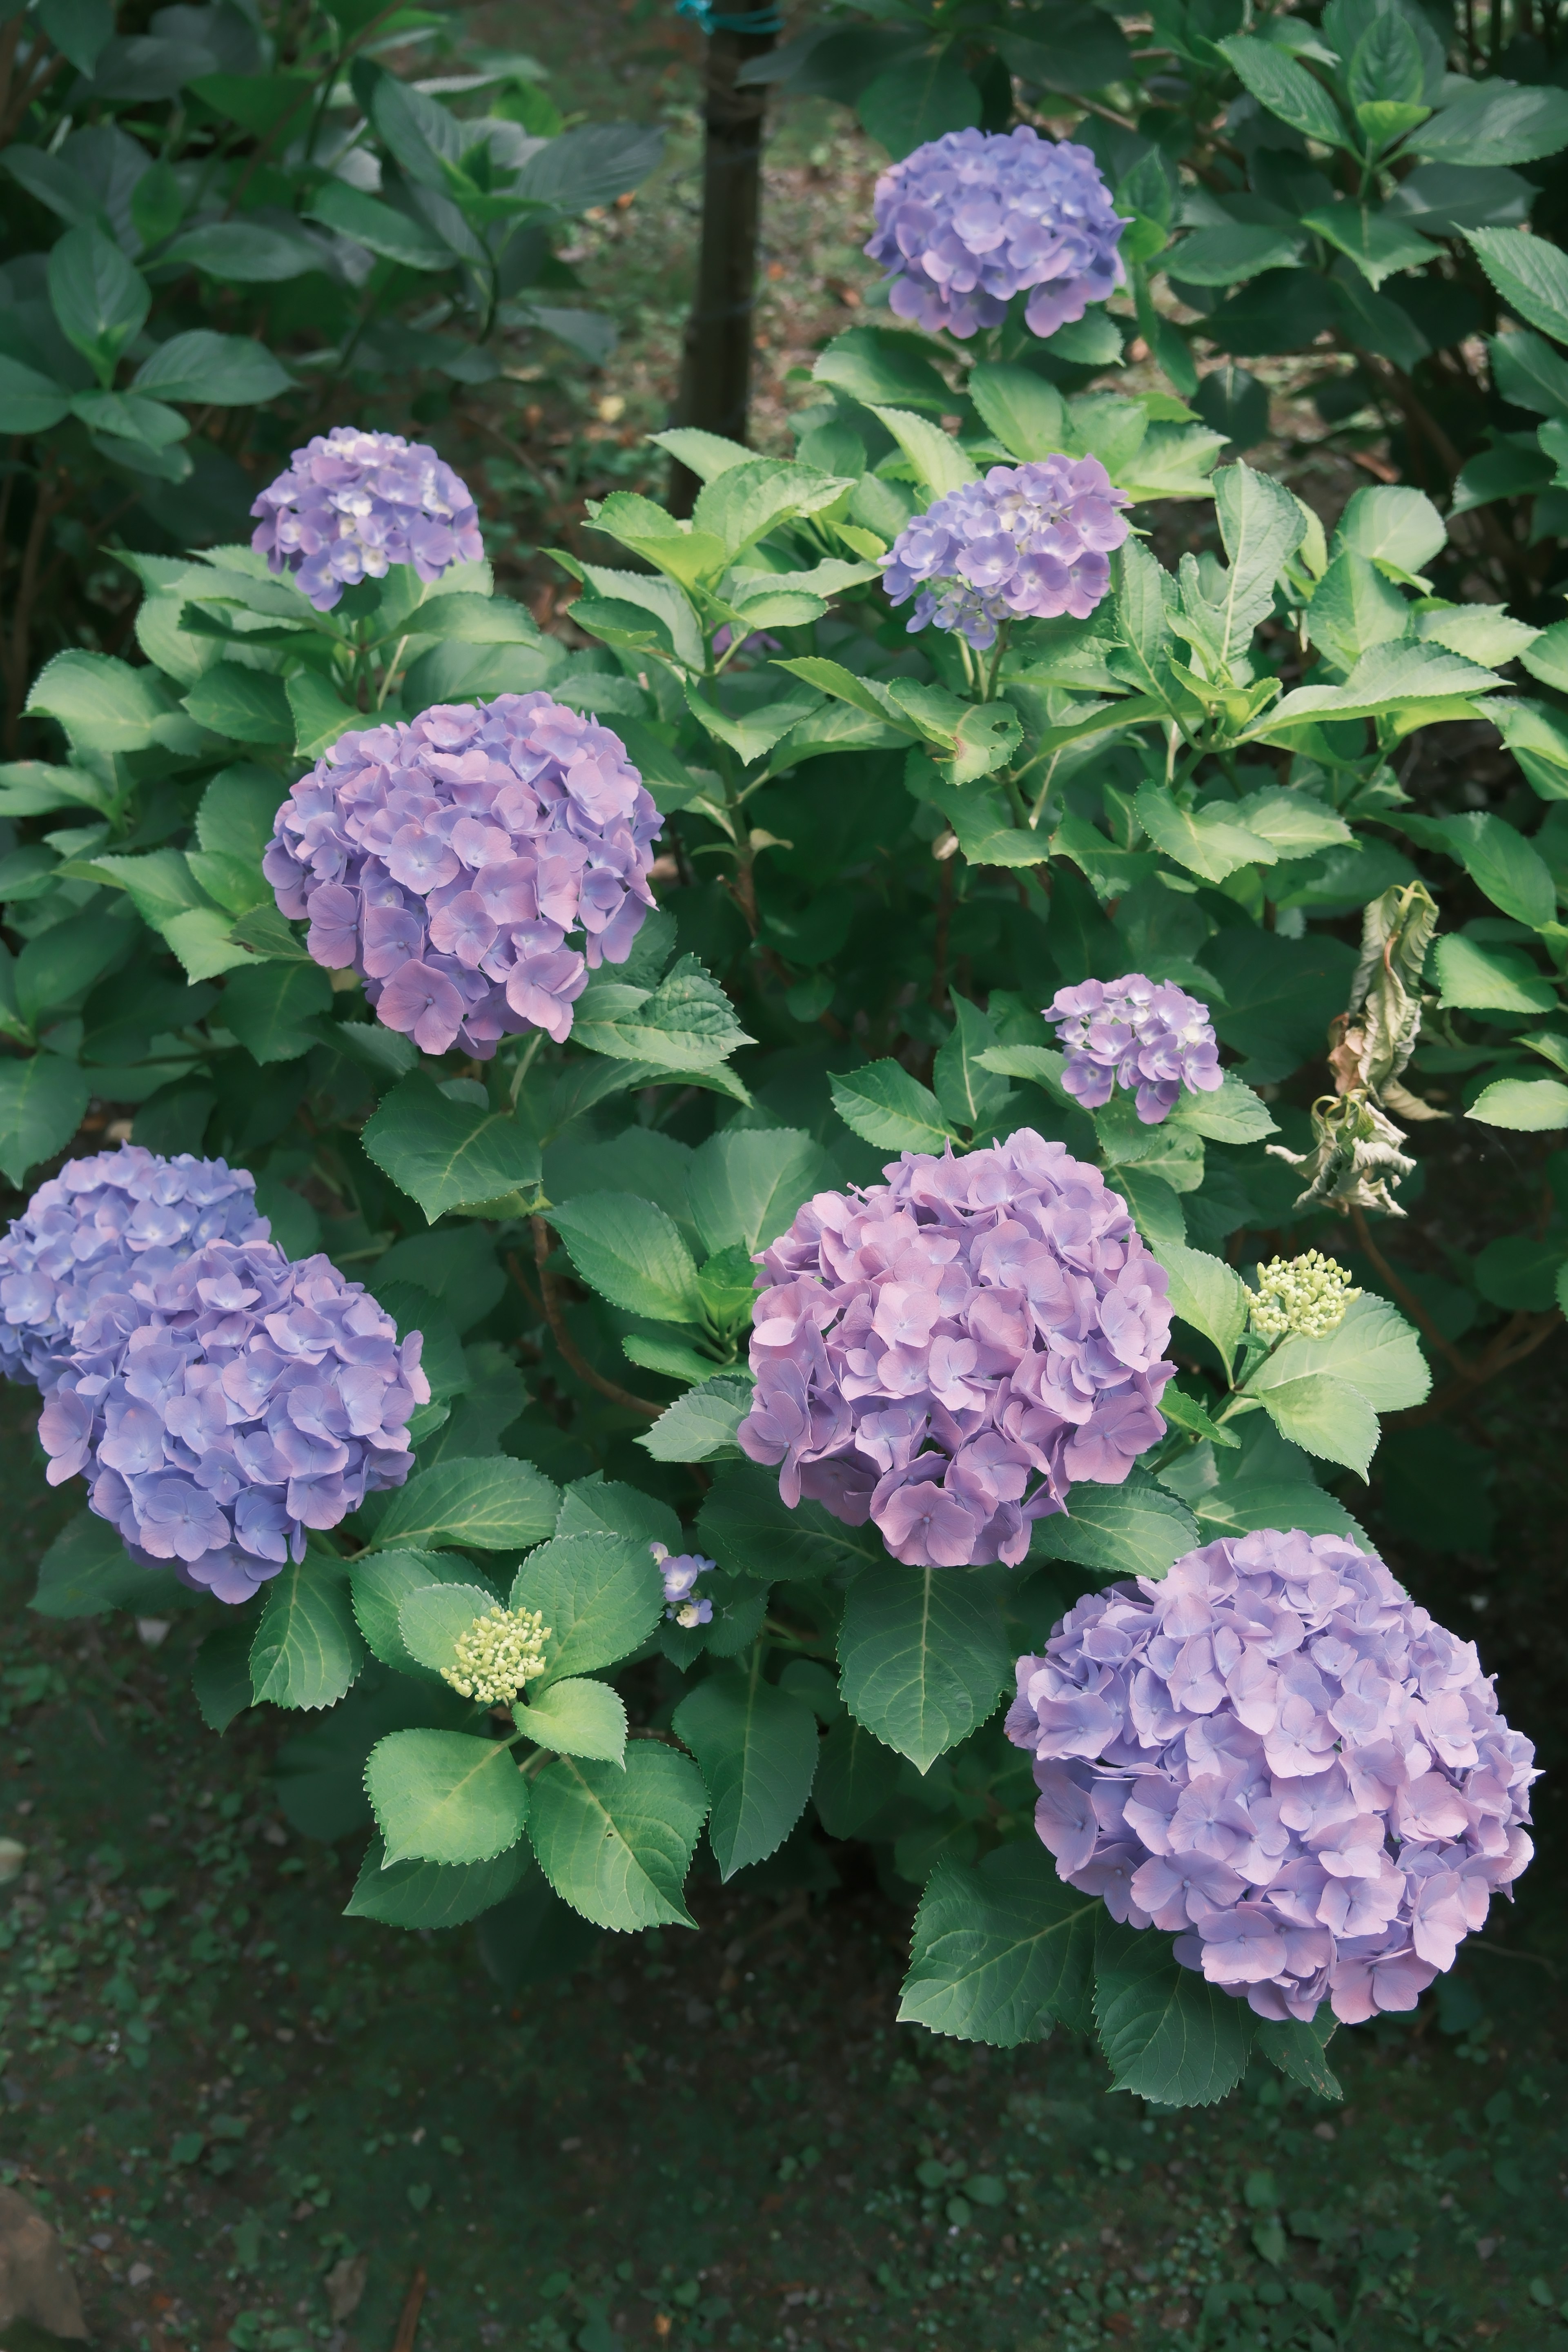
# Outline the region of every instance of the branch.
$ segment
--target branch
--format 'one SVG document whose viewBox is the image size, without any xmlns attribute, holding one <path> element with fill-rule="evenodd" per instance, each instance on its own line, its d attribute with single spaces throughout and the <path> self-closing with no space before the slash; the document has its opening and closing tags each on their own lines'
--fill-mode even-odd
<svg viewBox="0 0 1568 2352">
<path fill-rule="evenodd" d="M 566 1328 L 554 1281 L 546 1265 L 551 1248 L 550 1229 L 543 1215 L 533 1215 L 530 1221 L 533 1234 L 535 1260 L 543 1312 L 559 1351 L 571 1370 L 608 1400 L 651 1420 L 658 1419 L 667 1408 L 635 1395 L 602 1375 L 584 1358 Z M 509 1254 L 509 1263 L 526 1297 L 531 1295 L 513 1257 Z"/>
</svg>

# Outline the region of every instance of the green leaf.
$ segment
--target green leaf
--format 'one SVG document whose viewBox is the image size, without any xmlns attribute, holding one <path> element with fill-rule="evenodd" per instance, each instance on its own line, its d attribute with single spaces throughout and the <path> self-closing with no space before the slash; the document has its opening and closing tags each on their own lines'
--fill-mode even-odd
<svg viewBox="0 0 1568 2352">
<path fill-rule="evenodd" d="M 537 1543 L 553 1529 L 559 1497 L 554 1486 L 530 1464 L 507 1457 L 480 1460 L 443 1462 L 416 1475 L 392 1496 L 389 1507 L 375 1520 L 374 1545 L 376 1551 L 416 1549 L 445 1542 L 484 1551 L 505 1551 Z"/>
<path fill-rule="evenodd" d="M 368 1918 L 408 1930 L 429 1931 L 451 1928 L 468 1923 L 508 1898 L 532 1864 L 527 1844 L 520 1843 L 489 1861 L 453 1866 L 413 1860 L 386 1864 L 384 1844 L 378 1837 L 367 1852 L 343 1916 Z"/>
<path fill-rule="evenodd" d="M 949 132 L 974 127 L 981 121 L 982 97 L 973 79 L 960 68 L 958 58 L 950 47 L 904 57 L 878 75 L 859 96 L 857 109 L 862 127 L 897 160 Z"/>
<path fill-rule="evenodd" d="M 1022 462 L 1037 461 L 1064 451 L 1070 434 L 1065 400 L 1055 386 L 1028 368 L 983 363 L 971 370 L 965 388 L 985 425 L 1012 457 Z"/>
<path fill-rule="evenodd" d="M 695 1261 L 673 1220 L 655 1203 L 628 1193 L 597 1192 L 551 1208 L 550 1220 L 561 1235 L 576 1273 L 595 1290 L 622 1310 L 660 1321 L 690 1325 L 704 1321 Z"/>
<path fill-rule="evenodd" d="M 332 989 L 326 972 L 314 964 L 267 963 L 237 971 L 225 987 L 221 1002 L 221 1020 L 258 1064 L 292 1060 L 307 1053 L 318 1041 L 314 1033 L 300 1024 L 331 1009 Z"/>
<path fill-rule="evenodd" d="M 1328 1373 L 1357 1389 L 1377 1413 L 1406 1410 L 1422 1402 L 1429 1391 L 1431 1376 L 1415 1331 L 1394 1306 L 1377 1297 L 1365 1293 L 1351 1304 L 1336 1330 L 1321 1339 L 1293 1336 L 1282 1342 L 1249 1377 L 1248 1391 L 1256 1394 L 1311 1373 Z"/>
<path fill-rule="evenodd" d="M 364 1653 L 353 1619 L 346 1581 L 319 1559 L 309 1555 L 301 1564 L 287 1564 L 266 1587 L 266 1602 L 250 1653 L 253 1698 L 258 1705 L 268 1702 L 285 1708 L 315 1710 L 331 1706 L 347 1694 L 363 1665 Z"/>
<path fill-rule="evenodd" d="M 1173 1381 L 1167 1384 L 1162 1394 L 1160 1410 L 1167 1423 L 1226 1449 L 1237 1449 L 1240 1444 L 1239 1438 L 1211 1418 L 1205 1407 Z"/>
<path fill-rule="evenodd" d="M 740 1046 L 754 1042 L 739 1025 L 730 998 L 694 957 L 684 956 L 652 991 L 610 977 L 615 967 L 601 967 L 574 1007 L 573 1042 L 586 1050 L 687 1075 L 721 1064 Z"/>
<path fill-rule="evenodd" d="M 1550 417 L 1568 413 L 1568 362 L 1538 336 L 1526 331 L 1500 333 L 1488 341 L 1493 382 L 1500 397 L 1510 404 Z"/>
<path fill-rule="evenodd" d="M 512 1748 L 504 1742 L 448 1731 L 419 1728 L 394 1732 L 376 1743 L 365 1769 L 365 1786 L 385 1843 L 384 1867 L 408 1859 L 451 1864 L 489 1862 L 517 1843 L 529 1816 L 528 1790 Z"/>
<path fill-rule="evenodd" d="M 1377 1415 L 1360 1391 L 1344 1381 L 1321 1371 L 1271 1383 L 1258 1391 L 1266 1411 L 1281 1435 L 1321 1458 L 1345 1465 L 1364 1479 L 1380 1435 Z"/>
<path fill-rule="evenodd" d="M 421 1207 L 431 1224 L 446 1213 L 503 1200 L 518 1193 L 536 1197 L 542 1173 L 539 1143 L 515 1113 L 450 1099 L 425 1072 L 416 1070 L 386 1095 L 363 1131 L 363 1143 L 371 1159 Z"/>
<path fill-rule="evenodd" d="M 734 1433 L 751 1409 L 753 1386 L 749 1379 L 718 1374 L 687 1393 L 666 1410 L 647 1433 L 636 1441 L 657 1461 L 689 1463 L 706 1461 L 735 1451 Z"/>
<path fill-rule="evenodd" d="M 709 1139 L 693 1155 L 685 1178 L 691 1213 L 704 1247 L 710 1254 L 739 1244 L 750 1254 L 773 1242 L 786 1230 L 799 1207 L 818 1191 L 834 1187 L 837 1174 L 819 1144 L 803 1129 L 787 1128 L 766 1129 L 725 1129 Z"/>
<path fill-rule="evenodd" d="M 943 1857 L 929 1880 L 914 1923 L 910 1969 L 901 1990 L 898 2020 L 921 2024 L 931 2032 L 1006 2048 L 1042 2039 L 1053 2019 L 1077 2023 L 1088 2005 L 1100 1901 L 1064 1885 L 1049 1855 L 1031 1835 L 998 1848 L 974 1869 Z"/>
<path fill-rule="evenodd" d="M 979 470 L 955 437 L 930 420 L 905 409 L 869 404 L 870 411 L 888 430 L 915 468 L 921 481 L 934 498 L 979 479 Z"/>
<path fill-rule="evenodd" d="M 1556 990 L 1523 953 L 1510 949 L 1496 948 L 1458 933 L 1443 935 L 1435 941 L 1432 952 L 1433 970 L 1439 984 L 1442 1007 L 1541 1014 L 1556 1009 Z"/>
<path fill-rule="evenodd" d="M 438 1674 L 455 1664 L 458 1640 L 472 1630 L 477 1620 L 486 1615 L 494 1603 L 493 1592 L 470 1581 L 439 1581 L 414 1587 L 400 1599 L 397 1614 L 398 1633 L 404 1647 L 416 1664 Z"/>
<path fill-rule="evenodd" d="M 1486 1086 L 1467 1112 L 1468 1118 L 1491 1127 L 1521 1132 L 1542 1132 L 1568 1127 L 1568 1087 L 1555 1079 L 1500 1078 Z"/>
<path fill-rule="evenodd" d="M 192 1685 L 199 1713 L 207 1727 L 221 1736 L 252 1704 L 250 1654 L 254 1627 L 249 1618 L 236 1614 L 206 1634 L 193 1664 Z"/>
<path fill-rule="evenodd" d="M 42 1052 L 23 1059 L 0 1060 L 0 1168 L 14 1187 L 21 1189 L 30 1170 L 69 1141 L 86 1113 L 89 1093 L 89 1080 L 76 1065 L 51 1052 Z"/>
<path fill-rule="evenodd" d="M 225 661 L 205 675 L 184 698 L 184 708 L 198 724 L 233 741 L 266 744 L 292 744 L 295 739 L 295 722 L 284 680 Z"/>
<path fill-rule="evenodd" d="M 844 392 L 863 404 L 888 404 L 905 409 L 922 408 L 938 415 L 952 411 L 953 394 L 931 361 L 933 345 L 926 336 L 883 327 L 855 327 L 837 336 L 821 352 L 812 369 L 813 379 Z"/>
<path fill-rule="evenodd" d="M 1481 228 L 1466 232 L 1468 239 L 1497 292 L 1517 317 L 1561 342 L 1568 342 L 1568 256 L 1547 239 L 1518 229 Z"/>
<path fill-rule="evenodd" d="M 311 672 L 296 672 L 285 681 L 288 702 L 293 724 L 296 756 L 310 762 L 315 761 L 349 729 L 363 726 L 363 714 L 342 700 L 326 681 Z"/>
<path fill-rule="evenodd" d="M 1303 215 L 1303 225 L 1350 257 L 1373 289 L 1380 287 L 1385 278 L 1398 270 L 1421 267 L 1436 257 L 1436 247 L 1397 216 L 1344 197 Z"/>
<path fill-rule="evenodd" d="M 834 1106 L 845 1124 L 868 1142 L 889 1150 L 941 1151 L 955 1132 L 947 1123 L 935 1096 L 893 1060 L 884 1060 L 829 1079 Z"/>
<path fill-rule="evenodd" d="M 749 456 L 744 464 L 724 469 L 700 492 L 691 518 L 696 530 L 718 536 L 732 562 L 772 530 L 791 519 L 811 515 L 834 505 L 851 487 L 849 481 L 802 463 Z"/>
<path fill-rule="evenodd" d="M 894 1797 L 902 1766 L 900 1758 L 846 1713 L 833 1727 L 821 1745 L 813 1796 L 817 1815 L 831 1837 L 846 1839 L 859 1835 Z"/>
<path fill-rule="evenodd" d="M 1112 2074 L 1112 2086 L 1166 2106 L 1213 2105 L 1237 2084 L 1246 2071 L 1256 2021 L 1245 2002 L 1172 1958 L 1170 1938 L 1151 1929 L 1137 1931 L 1115 1925 L 1107 1915 L 1100 1922 L 1096 1943 L 1094 2007 L 1100 2042 Z"/>
<path fill-rule="evenodd" d="M 459 257 L 420 220 L 342 181 L 329 178 L 311 199 L 306 215 L 349 237 L 375 254 L 418 271 L 436 271 L 458 268 Z"/>
<path fill-rule="evenodd" d="M 71 393 L 45 374 L 9 355 L 0 354 L 0 433 L 29 436 L 49 431 L 70 412 Z"/>
<path fill-rule="evenodd" d="M 763 1645 L 758 1643 L 744 1668 L 724 1668 L 702 1680 L 686 1697 L 671 1717 L 671 1728 L 697 1758 L 711 1801 L 708 1835 L 723 1880 L 777 1850 L 804 1811 L 817 1766 L 819 1742 L 816 1717 L 807 1704 L 762 1678 Z"/>
<path fill-rule="evenodd" d="M 1249 1296 L 1238 1275 L 1222 1261 L 1190 1248 L 1167 1246 L 1158 1256 L 1169 1277 L 1169 1297 L 1173 1312 L 1213 1342 L 1227 1372 L 1247 1325 Z"/>
<path fill-rule="evenodd" d="M 1268 41 L 1239 35 L 1216 43 L 1244 84 L 1268 111 L 1295 130 L 1331 147 L 1348 147 L 1351 143 L 1344 121 L 1329 92 L 1307 70 Z"/>
<path fill-rule="evenodd" d="M 956 1018 L 954 1029 L 935 1057 L 933 1075 L 939 1104 L 952 1118 L 973 1130 L 982 1128 L 1000 1112 L 1011 1094 L 1005 1079 L 987 1068 L 981 1057 L 996 1044 L 995 1029 L 987 1015 L 955 991 L 950 996 Z"/>
<path fill-rule="evenodd" d="M 1137 791 L 1134 804 L 1139 820 L 1155 846 L 1205 881 L 1218 882 L 1247 866 L 1276 864 L 1278 853 L 1264 836 L 1225 814 L 1226 803 L 1193 811 L 1182 806 L 1167 786 L 1146 781 Z"/>
<path fill-rule="evenodd" d="M 312 271 L 326 271 L 330 250 L 297 228 L 247 219 L 209 221 L 184 230 L 158 257 L 160 266 L 192 268 L 223 283 L 250 285 L 279 283 Z"/>
<path fill-rule="evenodd" d="M 534 1851 L 545 1876 L 563 1899 L 597 1926 L 624 1933 L 658 1925 L 695 1926 L 682 1899 L 685 1877 L 709 1807 L 701 1775 L 689 1758 L 657 1741 L 644 1739 L 629 1746 L 624 1769 L 562 1758 L 541 1771 L 534 1784 L 530 1827 Z"/>
<path fill-rule="evenodd" d="M 1177 281 L 1204 287 L 1239 283 L 1271 268 L 1293 266 L 1300 257 L 1307 241 L 1302 233 L 1288 225 L 1233 224 L 1197 229 L 1163 255 L 1162 264 Z"/>
<path fill-rule="evenodd" d="M 850 1585 L 837 1640 L 843 1697 L 851 1713 L 874 1735 L 925 1771 L 939 1754 L 954 1746 L 991 1715 L 1012 1671 L 999 1606 L 1000 1585 L 995 1574 L 983 1570 L 910 1568 L 891 1562 L 866 1569 Z"/>
<path fill-rule="evenodd" d="M 1326 2045 L 1337 2024 L 1325 2002 L 1318 2013 L 1323 2021 L 1321 2029 L 1317 2019 L 1308 2022 L 1293 2019 L 1281 2021 L 1259 2021 L 1254 2030 L 1257 2048 L 1279 2071 L 1322 2098 L 1339 2101 L 1343 2099 L 1343 2089 L 1326 2060 Z"/>
<path fill-rule="evenodd" d="M 1462 89 L 1452 103 L 1442 107 L 1410 142 L 1411 148 L 1427 159 L 1476 168 L 1514 165 L 1558 155 L 1568 143 L 1568 94 L 1551 87 L 1522 88 L 1505 81 L 1490 80 Z"/>
<path fill-rule="evenodd" d="M 471 1563 L 459 1555 L 428 1554 L 411 1549 L 390 1549 L 362 1554 L 352 1565 L 350 1582 L 354 1618 L 362 1634 L 375 1657 L 406 1676 L 427 1680 L 437 1670 L 412 1656 L 403 1638 L 399 1613 L 405 1599 L 440 1582 L 469 1588 L 474 1573 Z M 486 1609 L 497 1596 L 487 1589 L 482 1597 Z"/>
<path fill-rule="evenodd" d="M 49 1545 L 39 1564 L 37 1587 L 28 1606 L 38 1614 L 54 1619 L 72 1619 L 100 1615 L 115 1608 L 153 1607 L 170 1591 L 169 1570 L 161 1565 L 150 1570 L 132 1561 L 115 1527 L 86 1508 L 71 1518 Z"/>
<path fill-rule="evenodd" d="M 1187 1130 L 1208 1140 L 1236 1145 L 1251 1143 L 1278 1131 L 1277 1125 L 1262 1098 L 1230 1071 L 1226 1071 L 1220 1089 L 1209 1093 L 1184 1089 L 1165 1125 L 1172 1129 Z"/>
<path fill-rule="evenodd" d="M 1346 506 L 1333 536 L 1331 553 L 1350 550 L 1365 557 L 1395 581 L 1417 582 L 1424 566 L 1436 556 L 1447 541 L 1443 518 L 1425 493 L 1400 486 L 1378 486 L 1358 490 Z"/>
<path fill-rule="evenodd" d="M 1506 915 L 1538 930 L 1554 920 L 1557 894 L 1552 872 L 1537 848 L 1505 820 L 1490 813 L 1475 812 L 1436 821 L 1435 838 L 1428 840 L 1426 826 L 1416 836 L 1426 846 L 1443 845 L 1458 860 L 1485 896 Z"/>
<path fill-rule="evenodd" d="M 1228 662 L 1246 651 L 1255 627 L 1273 608 L 1275 584 L 1283 565 L 1306 537 L 1309 518 L 1300 502 L 1280 484 L 1239 461 L 1218 470 L 1213 478 L 1217 517 L 1228 564 L 1215 608 L 1220 627 L 1222 655 Z"/>
<path fill-rule="evenodd" d="M 729 1572 L 754 1577 L 768 1583 L 777 1580 L 812 1580 L 828 1570 L 856 1570 L 884 1556 L 875 1529 L 851 1529 L 827 1513 L 823 1506 L 806 1497 L 794 1510 L 781 1499 L 777 1470 L 743 1461 L 725 1467 L 716 1477 L 698 1514 L 697 1533 L 702 1547 Z"/>
<path fill-rule="evenodd" d="M 294 381 L 274 354 L 249 336 L 218 334 L 206 330 L 194 330 L 168 338 L 142 362 L 132 380 L 132 390 L 169 401 L 224 406 L 260 406 L 291 388 Z"/>
<path fill-rule="evenodd" d="M 618 1695 L 605 1683 L 587 1679 L 568 1679 L 539 1691 L 530 1704 L 517 1706 L 513 1717 L 523 1735 L 544 1749 L 624 1767 L 627 1728 L 626 1708 Z"/>
<path fill-rule="evenodd" d="M 160 741 L 170 727 L 181 724 L 178 712 L 162 676 L 147 667 L 136 667 L 107 656 L 72 648 L 47 661 L 31 684 L 26 707 L 27 713 L 55 718 L 61 723 L 74 751 L 91 754 L 143 751 Z"/>
<path fill-rule="evenodd" d="M 616 1664 L 640 1647 L 658 1624 L 663 1611 L 663 1584 L 646 1539 L 611 1533 L 586 1532 L 556 1537 L 540 1547 L 519 1567 L 509 1599 L 510 1608 L 538 1610 L 550 1630 L 545 1674 L 537 1688 Z"/>
<path fill-rule="evenodd" d="M 121 353 L 144 325 L 151 305 L 151 289 L 117 244 L 94 223 L 84 223 L 68 231 L 50 249 L 47 267 L 48 299 L 62 333 L 92 366 L 101 384 L 109 386 Z"/>
<path fill-rule="evenodd" d="M 1279 1483 L 1238 1478 L 1199 1492 L 1191 1499 L 1205 1540 L 1271 1528 L 1343 1536 L 1367 1549 L 1372 1540 L 1359 1522 L 1331 1496 L 1310 1483 Z"/>
<path fill-rule="evenodd" d="M 1081 1482 L 1072 1487 L 1067 1511 L 1036 1521 L 1030 1543 L 1030 1559 L 1064 1559 L 1109 1577 L 1163 1577 L 1174 1561 L 1199 1543 L 1196 1523 L 1189 1510 L 1153 1482 L 1129 1484 L 1117 1488 Z"/>
</svg>

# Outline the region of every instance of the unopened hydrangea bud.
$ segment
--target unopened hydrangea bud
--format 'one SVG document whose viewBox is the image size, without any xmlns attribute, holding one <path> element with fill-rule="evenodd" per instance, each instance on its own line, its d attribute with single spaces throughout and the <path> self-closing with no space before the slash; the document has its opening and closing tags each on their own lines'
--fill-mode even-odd
<svg viewBox="0 0 1568 2352">
<path fill-rule="evenodd" d="M 1163 1359 L 1171 1324 L 1167 1276 L 1144 1246 L 1124 1202 L 1094 1169 L 1026 1128 L 1001 1143 L 958 1157 L 908 1153 L 887 1168 L 887 1184 L 816 1194 L 762 1256 L 750 1354 L 756 1392 L 736 1441 L 752 1462 L 781 1465 L 780 1496 L 792 1509 L 806 1495 L 849 1526 L 875 1523 L 891 1557 L 911 1566 L 963 1567 L 1025 1559 L 1034 1520 L 1063 1510 L 1075 1481 L 1121 1484 L 1136 1458 L 1166 1430 L 1157 1403 L 1174 1366 Z"/>
<path fill-rule="evenodd" d="M 502 1036 L 535 1028 L 563 1043 L 591 968 L 625 962 L 654 898 L 647 879 L 662 821 L 618 735 L 536 690 L 468 706 L 430 708 L 416 719 L 343 733 L 281 804 L 261 867 L 285 916 L 309 919 L 308 950 L 320 965 L 359 971 L 379 1020 L 434 1056 L 456 1044 L 488 1059 Z"/>
<path fill-rule="evenodd" d="M 1273 1342 L 1292 1335 L 1314 1339 L 1326 1338 L 1340 1327 L 1350 1306 L 1363 1295 L 1341 1264 L 1313 1250 L 1288 1261 L 1278 1256 L 1258 1269 L 1258 1290 L 1248 1307 L 1253 1327 L 1261 1337 Z"/>
<path fill-rule="evenodd" d="M 1136 1116 L 1144 1124 L 1161 1123 L 1175 1106 L 1183 1088 L 1208 1093 L 1219 1089 L 1225 1081 L 1207 1006 L 1170 982 L 1156 983 L 1139 972 L 1106 982 L 1093 980 L 1061 989 L 1044 1012 L 1068 1052 L 1061 1085 L 1085 1110 L 1104 1107 L 1117 1085 L 1135 1092 Z"/>
<path fill-rule="evenodd" d="M 463 1696 L 484 1706 L 510 1705 L 526 1683 L 544 1670 L 543 1643 L 550 1639 L 552 1629 L 543 1623 L 541 1611 L 508 1610 L 497 1602 L 455 1642 L 455 1664 L 441 1670 L 442 1678 Z"/>
<path fill-rule="evenodd" d="M 1014 618 L 1089 617 L 1110 584 L 1108 554 L 1127 538 L 1126 495 L 1113 487 L 1100 460 L 1054 456 L 1016 467 L 994 467 L 982 480 L 946 493 L 900 531 L 883 562 L 885 587 L 895 608 L 918 594 L 909 634 L 930 626 L 958 631 L 977 652 L 993 646 L 1001 625 Z"/>
<path fill-rule="evenodd" d="M 716 1571 L 716 1562 L 698 1555 L 670 1555 L 663 1543 L 651 1543 L 650 1550 L 663 1580 L 667 1619 L 688 1631 L 711 1622 L 713 1612 L 711 1598 L 697 1595 L 693 1589 L 700 1575 Z"/>
<path fill-rule="evenodd" d="M 1043 338 L 1082 318 L 1089 303 L 1106 299 L 1126 278 L 1117 247 L 1124 228 L 1090 149 L 1042 138 L 1027 125 L 1002 135 L 972 128 L 950 132 L 918 148 L 880 176 L 874 194 L 877 230 L 864 250 L 889 271 L 889 305 L 896 317 L 963 339 L 1003 321 L 1015 294 L 1031 289 L 1025 316 L 1029 331 Z"/>
<path fill-rule="evenodd" d="M 428 446 L 395 435 L 339 426 L 293 452 L 290 467 L 258 496 L 250 511 L 260 519 L 251 546 L 268 556 L 270 572 L 290 571 L 315 609 L 328 612 L 339 603 L 345 586 L 384 576 L 393 564 L 410 564 L 426 584 L 440 579 L 456 562 L 479 561 L 484 551 L 474 501 L 462 479 Z"/>
</svg>

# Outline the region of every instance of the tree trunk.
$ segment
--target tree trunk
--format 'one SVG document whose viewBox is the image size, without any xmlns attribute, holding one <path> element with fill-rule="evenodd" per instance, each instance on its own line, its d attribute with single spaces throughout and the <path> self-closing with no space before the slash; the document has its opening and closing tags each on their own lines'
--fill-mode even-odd
<svg viewBox="0 0 1568 2352">
<path fill-rule="evenodd" d="M 737 85 L 737 75 L 743 63 L 768 51 L 776 40 L 777 11 L 773 0 L 742 0 L 731 12 L 716 17 L 707 41 L 702 229 L 696 290 L 685 333 L 678 421 L 740 442 L 746 439 L 760 207 L 762 138 L 766 87 Z M 668 505 L 678 517 L 689 513 L 700 484 L 679 461 L 672 467 Z M 758 31 L 737 29 L 754 16 Z"/>
</svg>

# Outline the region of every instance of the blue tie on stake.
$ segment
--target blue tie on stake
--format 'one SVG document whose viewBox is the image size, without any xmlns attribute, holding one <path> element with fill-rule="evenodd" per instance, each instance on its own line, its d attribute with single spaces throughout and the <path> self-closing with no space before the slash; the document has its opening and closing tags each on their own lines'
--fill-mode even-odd
<svg viewBox="0 0 1568 2352">
<path fill-rule="evenodd" d="M 776 7 L 738 15 L 715 12 L 709 0 L 676 0 L 676 13 L 689 16 L 706 36 L 710 36 L 718 31 L 762 37 L 776 36 L 784 27 L 783 11 Z"/>
</svg>

